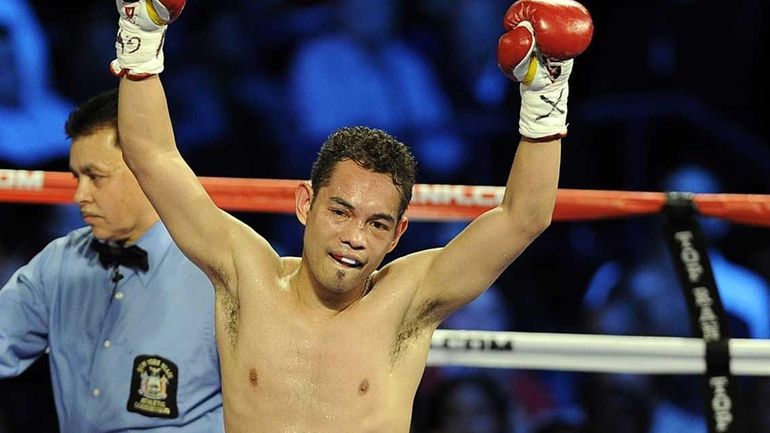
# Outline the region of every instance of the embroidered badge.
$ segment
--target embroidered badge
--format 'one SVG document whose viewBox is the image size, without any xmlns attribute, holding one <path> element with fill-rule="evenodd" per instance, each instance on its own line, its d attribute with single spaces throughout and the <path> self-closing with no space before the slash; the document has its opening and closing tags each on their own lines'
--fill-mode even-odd
<svg viewBox="0 0 770 433">
<path fill-rule="evenodd" d="M 135 358 L 132 371 L 131 389 L 127 405 L 128 411 L 151 417 L 174 418 L 178 416 L 177 399 L 178 369 L 175 363 L 156 355 L 141 355 Z"/>
</svg>

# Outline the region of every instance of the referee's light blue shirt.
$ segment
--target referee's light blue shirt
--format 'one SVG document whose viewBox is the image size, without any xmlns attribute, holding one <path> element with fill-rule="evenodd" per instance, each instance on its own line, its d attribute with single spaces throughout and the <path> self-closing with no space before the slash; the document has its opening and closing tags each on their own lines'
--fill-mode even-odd
<svg viewBox="0 0 770 433">
<path fill-rule="evenodd" d="M 78 229 L 52 242 L 26 265 L 19 269 L 0 291 L 0 378 L 19 375 L 48 348 L 53 389 L 61 433 L 131 432 L 160 433 L 215 433 L 224 431 L 218 358 L 214 332 L 214 291 L 206 276 L 185 257 L 173 242 L 164 226 L 159 221 L 136 243 L 148 252 L 149 271 L 145 273 L 120 266 L 119 271 L 124 277 L 116 285 L 112 280 L 113 270 L 102 267 L 95 252 L 89 246 L 93 238 L 90 228 Z"/>
</svg>

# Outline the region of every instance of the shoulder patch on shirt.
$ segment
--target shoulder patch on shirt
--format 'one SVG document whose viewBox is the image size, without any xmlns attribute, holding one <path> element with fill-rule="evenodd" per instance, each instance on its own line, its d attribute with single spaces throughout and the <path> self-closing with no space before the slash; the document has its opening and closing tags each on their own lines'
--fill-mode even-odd
<svg viewBox="0 0 770 433">
<path fill-rule="evenodd" d="M 133 364 L 131 386 L 127 407 L 128 411 L 151 417 L 168 418 L 176 418 L 178 414 L 177 401 L 178 369 L 175 363 L 157 355 L 139 355 L 135 359 Z"/>
</svg>

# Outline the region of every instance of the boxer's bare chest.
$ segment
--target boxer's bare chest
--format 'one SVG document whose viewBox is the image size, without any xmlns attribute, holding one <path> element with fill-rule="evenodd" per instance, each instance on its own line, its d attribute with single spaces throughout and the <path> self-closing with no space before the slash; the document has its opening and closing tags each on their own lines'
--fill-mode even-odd
<svg viewBox="0 0 770 433">
<path fill-rule="evenodd" d="M 365 419 L 374 424 L 391 422 L 393 414 L 401 410 L 393 407 L 394 396 L 410 390 L 419 380 L 425 355 L 396 349 L 404 345 L 399 339 L 397 315 L 386 306 L 362 301 L 337 314 L 314 314 L 303 309 L 283 292 L 277 291 L 273 295 L 265 296 L 258 302 L 241 302 L 236 306 L 239 313 L 237 324 L 231 323 L 232 315 L 226 312 L 236 307 L 218 299 L 217 315 L 225 406 L 230 418 L 238 418 L 280 431 L 323 431 L 321 425 L 337 426 L 342 422 L 358 425 Z M 286 426 L 297 422 L 293 428 Z"/>
</svg>

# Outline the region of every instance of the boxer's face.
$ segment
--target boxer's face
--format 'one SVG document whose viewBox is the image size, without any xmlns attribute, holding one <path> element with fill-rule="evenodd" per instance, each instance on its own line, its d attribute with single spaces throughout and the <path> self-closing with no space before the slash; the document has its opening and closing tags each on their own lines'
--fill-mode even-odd
<svg viewBox="0 0 770 433">
<path fill-rule="evenodd" d="M 70 153 L 70 169 L 78 183 L 74 200 L 79 207 L 85 223 L 91 227 L 96 238 L 103 240 L 134 242 L 157 220 L 157 216 L 141 190 L 135 178 L 122 159 L 122 153 L 116 145 L 116 133 L 114 128 L 101 128 L 90 134 L 73 140 Z"/>
<path fill-rule="evenodd" d="M 324 289 L 336 294 L 346 294 L 361 288 L 381 263 L 385 255 L 394 248 L 407 226 L 406 218 L 398 219 L 400 195 L 390 176 L 369 171 L 349 159 L 337 164 L 327 186 L 320 188 L 314 201 L 310 189 L 306 186 L 305 201 L 301 203 L 300 220 L 306 225 L 304 241 L 303 259 L 307 261 L 313 276 Z"/>
</svg>

